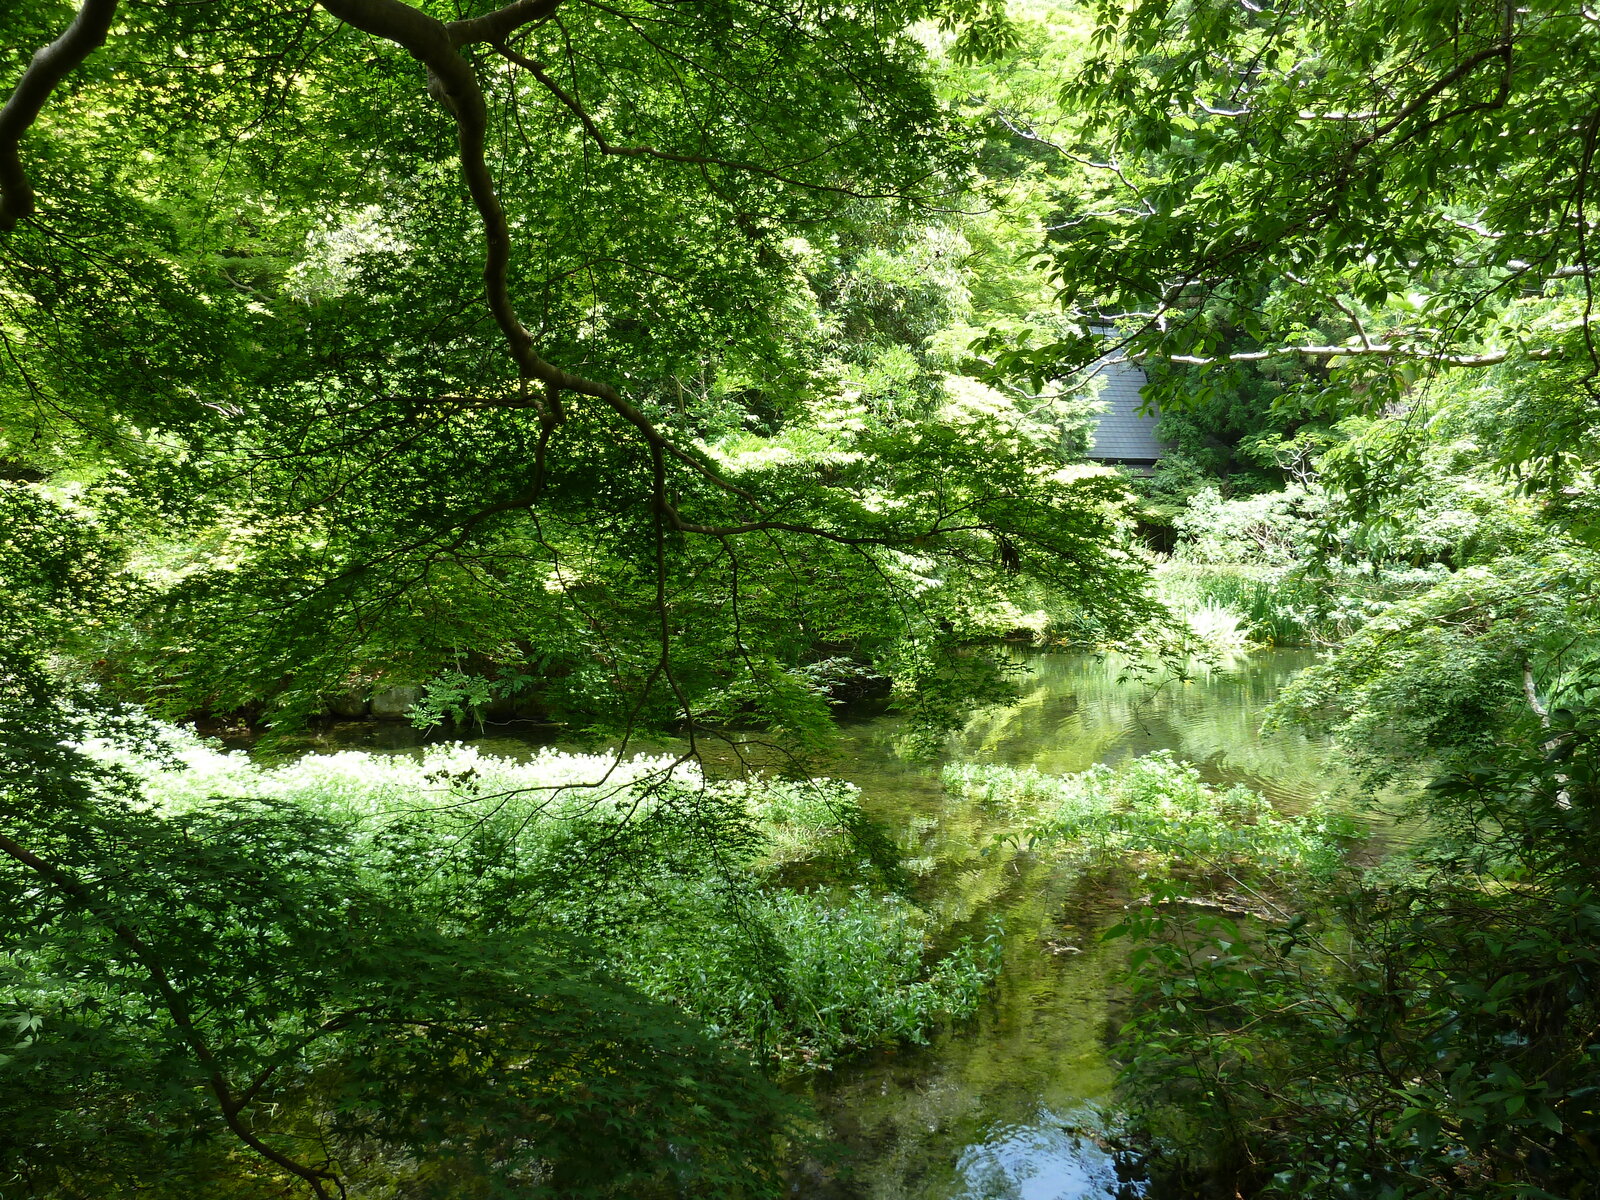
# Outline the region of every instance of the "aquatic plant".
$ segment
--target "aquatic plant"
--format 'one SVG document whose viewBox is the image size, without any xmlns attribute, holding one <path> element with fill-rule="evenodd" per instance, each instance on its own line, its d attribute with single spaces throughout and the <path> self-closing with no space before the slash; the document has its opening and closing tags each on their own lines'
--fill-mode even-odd
<svg viewBox="0 0 1600 1200">
<path fill-rule="evenodd" d="M 687 885 L 627 935 L 627 956 L 614 966 L 646 993 L 682 1003 L 712 1030 L 787 1064 L 825 1064 L 853 1050 L 898 1041 L 923 1042 L 939 1019 L 969 1015 L 999 967 L 995 945 L 965 939 L 930 968 L 925 965 L 929 920 L 900 896 L 874 894 L 863 885 L 839 891 L 770 889 L 733 898 L 701 883 Z"/>
<path fill-rule="evenodd" d="M 1600 1125 L 1594 1101 L 1600 1058 L 1593 1032 L 1600 1017 L 1600 896 L 1595 814 L 1600 811 L 1600 746 L 1592 713 L 1555 715 L 1529 746 L 1436 779 L 1427 797 L 1442 821 L 1425 850 L 1331 880 L 1301 898 L 1300 911 L 1249 924 L 1152 900 L 1114 931 L 1133 941 L 1133 997 L 1119 1047 L 1122 1088 L 1154 1170 L 1182 1195 L 1246 1195 L 1271 1200 L 1348 1197 L 1583 1198 L 1595 1196 Z M 1558 738 L 1563 757 L 1551 762 L 1551 737 Z"/>
<path fill-rule="evenodd" d="M 1319 806 L 1301 815 L 1283 815 L 1259 794 L 1239 785 L 1218 789 L 1204 782 L 1197 768 L 1164 751 L 1115 766 L 1097 765 L 1074 776 L 1053 776 L 1033 770 L 966 763 L 948 765 L 942 775 L 948 788 L 1009 810 L 1022 819 L 1021 841 L 1028 846 L 1056 846 L 1094 865 L 1134 868 L 1143 876 L 1220 874 L 1242 880 L 1277 881 L 1327 874 L 1338 865 L 1345 840 L 1354 834 L 1354 824 Z"/>
<path fill-rule="evenodd" d="M 220 801 L 284 804 L 339 825 L 357 849 L 355 867 L 382 888 L 402 891 L 447 923 L 480 936 L 553 935 L 594 965 L 703 1022 L 715 1034 L 787 1064 L 824 1063 L 860 1047 L 896 1040 L 922 1041 L 939 1020 L 968 1014 L 999 965 L 964 942 L 931 964 L 927 960 L 930 926 L 927 916 L 897 893 L 902 883 L 894 845 L 861 811 L 857 788 L 837 781 L 709 781 L 698 767 L 669 756 L 616 759 L 544 749 L 520 761 L 457 744 L 429 747 L 417 756 L 344 752 L 264 766 L 173 729 L 164 734 L 165 760 L 99 749 L 103 758 L 135 773 L 146 801 L 165 814 L 205 813 Z"/>
<path fill-rule="evenodd" d="M 1243 639 L 1269 645 L 1296 645 L 1338 638 L 1343 628 L 1342 620 L 1330 610 L 1330 601 L 1317 586 L 1282 569 L 1244 564 L 1218 564 L 1175 560 L 1162 564 L 1156 572 L 1157 591 L 1164 603 L 1196 624 L 1195 614 L 1222 609 L 1233 615 Z"/>
</svg>

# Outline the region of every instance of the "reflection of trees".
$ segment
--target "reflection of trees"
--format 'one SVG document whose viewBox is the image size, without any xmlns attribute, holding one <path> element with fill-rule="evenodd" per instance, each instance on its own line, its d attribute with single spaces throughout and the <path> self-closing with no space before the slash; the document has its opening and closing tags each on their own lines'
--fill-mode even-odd
<svg viewBox="0 0 1600 1200">
<path fill-rule="evenodd" d="M 1038 1195 L 1038 1183 L 1062 1189 L 1059 1195 L 1087 1195 L 1084 1186 L 1092 1186 L 1096 1195 L 1111 1195 L 1115 1185 L 1115 1172 L 1108 1155 L 1097 1147 L 1055 1126 L 1064 1122 L 1050 1113 L 1042 1126 L 1016 1131 L 969 1150 L 958 1165 L 965 1183 L 961 1196 L 991 1200 L 1020 1200 L 1031 1192 Z"/>
<path fill-rule="evenodd" d="M 1007 1197 L 1028 1168 L 1093 1172 L 1098 1166 L 1098 1153 L 1060 1132 L 1057 1113 L 1071 1113 L 1109 1093 L 1111 1074 L 1101 1039 L 1115 958 L 1105 942 L 1090 942 L 1083 954 L 1063 962 L 1034 952 L 1034 965 L 1012 973 L 979 1023 L 941 1041 L 935 1053 L 841 1070 L 820 1083 L 824 1107 L 848 1114 L 854 1144 L 871 1148 L 848 1194 L 882 1200 L 892 1197 Z"/>
<path fill-rule="evenodd" d="M 1020 1184 L 1007 1173 L 1001 1163 L 986 1159 L 968 1168 L 964 1178 L 966 1194 L 979 1196 L 986 1200 L 1022 1200 L 1023 1194 Z"/>
<path fill-rule="evenodd" d="M 1016 705 L 988 708 L 975 715 L 958 737 L 955 752 L 958 756 L 1013 766 L 1032 766 L 1050 773 L 1073 773 L 1095 764 L 1165 749 L 1202 766 L 1215 782 L 1245 782 L 1288 802 L 1310 799 L 1328 786 L 1327 749 L 1297 734 L 1261 734 L 1260 721 L 1280 686 L 1311 659 L 1309 653 L 1276 651 L 1238 660 L 1229 671 L 1198 671 L 1189 681 L 1162 674 L 1126 676 L 1129 662 L 1085 655 L 1036 655 L 1029 660 L 1030 671 Z"/>
<path fill-rule="evenodd" d="M 823 1108 L 840 1113 L 854 1145 L 869 1148 L 849 1195 L 1014 1197 L 1020 1177 L 1004 1168 L 1023 1147 L 997 1144 L 995 1129 L 1012 1126 L 1023 1143 L 1040 1131 L 1041 1112 L 1073 1110 L 1111 1086 L 1100 1033 L 1108 1018 L 1109 975 L 1116 965 L 1107 943 L 1085 936 L 1078 955 L 1059 960 L 1039 951 L 1037 938 L 1060 920 L 1064 897 L 1052 863 L 994 848 L 994 839 L 1017 817 L 941 791 L 933 768 L 900 757 L 896 721 L 889 717 L 848 732 L 848 747 L 832 772 L 860 784 L 867 807 L 904 838 L 907 850 L 936 864 L 918 888 L 940 931 L 971 930 L 970 921 L 996 911 L 1006 915 L 1007 963 L 1003 981 L 977 1024 L 943 1040 L 936 1052 L 840 1070 L 820 1086 Z M 1264 785 L 1267 793 L 1290 797 L 1313 794 L 1326 783 L 1325 749 L 1294 736 L 1261 737 L 1259 723 L 1278 687 L 1312 656 L 1305 653 L 1271 651 L 1240 661 L 1231 672 L 1199 672 L 1190 682 L 1119 679 L 1128 663 L 1084 655 L 1030 655 L 1017 702 L 977 712 L 949 747 L 952 757 L 1065 773 L 1166 747 L 1196 763 L 1227 764 L 1213 774 Z M 1065 1134 L 1036 1150 L 1060 1168 L 1074 1156 Z M 1086 1171 L 1099 1169 L 1090 1156 L 1079 1165 Z"/>
</svg>

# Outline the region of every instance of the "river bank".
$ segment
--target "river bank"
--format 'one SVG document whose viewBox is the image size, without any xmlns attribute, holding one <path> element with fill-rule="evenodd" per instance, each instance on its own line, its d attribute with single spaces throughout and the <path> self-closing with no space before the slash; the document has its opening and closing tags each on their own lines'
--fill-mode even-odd
<svg viewBox="0 0 1600 1200">
<path fill-rule="evenodd" d="M 999 977 L 974 1018 L 938 1032 L 927 1044 L 873 1053 L 806 1076 L 792 1086 L 818 1110 L 821 1134 L 844 1149 L 838 1162 L 806 1157 L 791 1166 L 794 1193 L 833 1200 L 1091 1200 L 1137 1194 L 1137 1182 L 1121 1178 L 1101 1135 L 1114 1118 L 1114 1067 L 1109 1046 L 1121 1022 L 1118 974 L 1123 948 L 1100 941 L 1100 932 L 1119 915 L 1124 898 L 1096 893 L 1049 856 L 995 850 L 1010 819 L 946 790 L 939 769 L 953 761 L 1035 769 L 1060 776 L 1163 751 L 1195 764 L 1208 784 L 1245 784 L 1287 812 L 1300 812 L 1343 781 L 1330 767 L 1327 746 L 1297 733 L 1261 734 L 1260 721 L 1279 688 L 1315 655 L 1304 650 L 1261 650 L 1178 681 L 1129 678 L 1118 660 L 1017 649 L 1024 670 L 1016 702 L 981 710 L 933 761 L 911 755 L 901 721 L 887 714 L 846 715 L 828 774 L 861 787 L 861 806 L 897 841 L 916 902 L 930 913 L 944 937 L 999 938 L 1003 957 Z M 313 733 L 304 750 L 363 749 L 404 751 L 428 740 L 405 725 L 349 725 Z M 472 741 L 481 752 L 517 758 L 551 743 L 547 737 L 507 736 L 490 731 Z M 649 743 L 633 750 L 670 750 L 672 743 Z M 710 752 L 708 768 L 734 768 Z"/>
</svg>

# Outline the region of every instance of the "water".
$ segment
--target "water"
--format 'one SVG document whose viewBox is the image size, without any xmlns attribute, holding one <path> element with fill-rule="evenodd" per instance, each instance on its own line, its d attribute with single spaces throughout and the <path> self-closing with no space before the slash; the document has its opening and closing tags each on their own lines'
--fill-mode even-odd
<svg viewBox="0 0 1600 1200">
<path fill-rule="evenodd" d="M 919 900 L 958 929 L 975 930 L 996 917 L 1003 922 L 1004 968 L 991 1000 L 974 1020 L 942 1033 L 928 1046 L 881 1054 L 814 1077 L 804 1087 L 830 1134 L 849 1151 L 844 1164 L 799 1163 L 793 1172 L 793 1193 L 822 1200 L 1107 1200 L 1141 1195 L 1137 1180 L 1121 1179 L 1104 1137 L 1114 1074 L 1106 1043 L 1122 1021 L 1115 978 L 1121 947 L 1098 936 L 1122 911 L 1120 900 L 1077 892 L 1074 877 L 1035 857 L 993 854 L 994 818 L 979 806 L 946 795 L 938 782 L 938 766 L 904 758 L 900 722 L 879 717 L 846 726 L 844 753 L 832 772 L 860 784 L 867 809 L 897 831 L 924 872 Z M 1297 733 L 1261 734 L 1262 712 L 1288 677 L 1314 657 L 1306 651 L 1261 652 L 1183 682 L 1118 679 L 1126 664 L 1079 655 L 1031 654 L 1019 702 L 978 713 L 950 743 L 945 761 L 965 760 L 1067 773 L 1164 749 L 1195 763 L 1213 784 L 1249 784 L 1289 811 L 1302 808 L 1333 785 L 1325 747 Z"/>
<path fill-rule="evenodd" d="M 1106 1044 L 1121 1022 L 1116 976 L 1121 948 L 1098 936 L 1123 911 L 1119 899 L 1083 892 L 1081 881 L 1034 855 L 995 853 L 996 817 L 977 804 L 946 795 L 938 779 L 942 761 L 966 760 L 1066 773 L 1166 749 L 1192 762 L 1215 784 L 1245 783 L 1292 812 L 1342 782 L 1330 771 L 1325 747 L 1297 734 L 1259 732 L 1263 711 L 1289 675 L 1313 659 L 1308 651 L 1263 651 L 1178 682 L 1119 678 L 1127 664 L 1080 655 L 1018 652 L 1025 674 L 1018 702 L 978 712 L 934 763 L 908 756 L 903 721 L 883 714 L 844 719 L 841 750 L 827 772 L 861 785 L 865 807 L 901 841 L 921 902 L 952 936 L 996 931 L 1004 941 L 1004 968 L 980 1014 L 922 1047 L 903 1048 L 841 1065 L 796 1084 L 818 1111 L 825 1135 L 844 1148 L 839 1160 L 803 1157 L 791 1165 L 791 1192 L 817 1200 L 1123 1200 L 1143 1193 L 1137 1179 L 1121 1179 L 1105 1138 L 1114 1075 Z M 400 727 L 355 726 L 334 732 L 336 744 L 397 747 L 416 735 Z M 530 739 L 487 737 L 477 743 L 488 753 L 525 753 Z"/>
</svg>

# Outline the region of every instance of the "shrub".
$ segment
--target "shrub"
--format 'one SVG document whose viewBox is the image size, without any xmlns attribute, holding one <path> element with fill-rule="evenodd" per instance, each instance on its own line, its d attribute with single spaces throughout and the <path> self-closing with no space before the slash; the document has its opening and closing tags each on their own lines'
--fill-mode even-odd
<svg viewBox="0 0 1600 1200">
<path fill-rule="evenodd" d="M 0 1096 L 0 1193 L 22 1197 L 362 1196 L 465 1197 L 762 1197 L 778 1193 L 777 1144 L 794 1130 L 795 1106 L 741 1054 L 543 931 L 504 930 L 487 939 L 410 888 L 392 886 L 362 826 L 278 797 L 233 797 L 154 810 L 137 791 L 137 778 L 93 763 L 59 740 L 71 713 L 59 708 L 0 725 L 9 754 L 0 754 L 0 777 L 13 817 L 0 863 L 0 920 L 9 932 L 0 972 Z"/>
<path fill-rule="evenodd" d="M 1179 1194 L 1322 1200 L 1346 1197 L 1591 1200 L 1600 1178 L 1600 1047 L 1593 1034 L 1600 1021 L 1600 754 L 1594 719 L 1552 712 L 1551 727 L 1529 753 L 1506 752 L 1438 780 L 1424 800 L 1437 834 L 1412 855 L 1365 874 L 1350 872 L 1303 901 L 1300 912 L 1253 924 L 1152 902 L 1117 931 L 1136 939 L 1133 1013 L 1122 1039 L 1122 1087 L 1155 1170 Z"/>
<path fill-rule="evenodd" d="M 1335 638 L 1341 634 L 1342 623 L 1317 585 L 1277 568 L 1234 564 L 1206 564 L 1175 560 L 1161 565 L 1156 572 L 1157 593 L 1168 607 L 1194 622 L 1196 615 L 1212 611 L 1228 612 L 1249 641 L 1272 645 L 1296 645 Z"/>
<path fill-rule="evenodd" d="M 664 756 L 616 760 L 545 749 L 520 762 L 459 745 L 432 746 L 419 757 L 340 753 L 264 767 L 172 732 L 167 743 L 178 769 L 122 756 L 141 776 L 145 796 L 166 812 L 206 811 L 219 795 L 289 804 L 341 825 L 361 851 L 357 868 L 380 886 L 404 893 L 448 924 L 480 938 L 557 932 L 596 966 L 699 1019 L 724 1038 L 788 1064 L 823 1063 L 858 1048 L 896 1039 L 923 1040 L 938 1021 L 967 1014 L 998 965 L 965 943 L 929 966 L 927 919 L 897 893 L 902 883 L 895 847 L 862 811 L 857 788 L 834 781 L 708 782 L 696 767 Z"/>
</svg>

